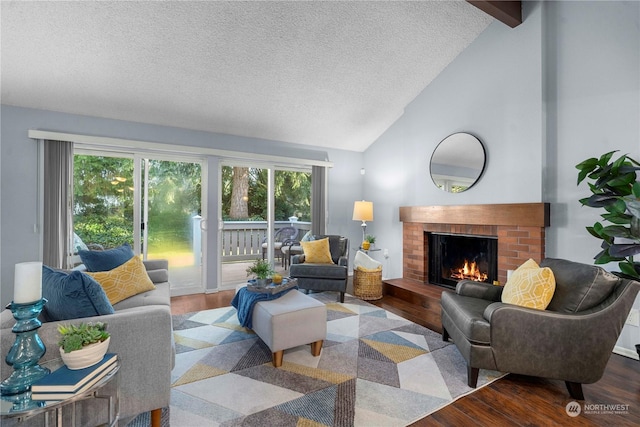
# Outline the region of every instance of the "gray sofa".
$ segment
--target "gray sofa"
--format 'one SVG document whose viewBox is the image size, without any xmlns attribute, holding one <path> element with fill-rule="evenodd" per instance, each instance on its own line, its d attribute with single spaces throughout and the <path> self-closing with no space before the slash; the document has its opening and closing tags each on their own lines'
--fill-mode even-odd
<svg viewBox="0 0 640 427">
<path fill-rule="evenodd" d="M 164 260 L 144 261 L 148 275 L 155 285 L 156 289 L 126 299 L 114 305 L 115 314 L 56 322 L 43 323 L 38 333 L 46 347 L 46 352 L 40 363 L 59 358 L 57 326 L 61 323 L 70 324 L 94 321 L 105 322 L 111 335 L 109 352 L 117 353 L 121 366 L 119 373 L 120 397 L 120 425 L 124 425 L 138 414 L 149 411 L 158 410 L 153 414 L 158 417 L 160 408 L 169 406 L 170 394 L 171 372 L 174 366 L 175 348 L 173 340 L 170 306 L 170 284 L 168 280 L 168 262 Z M 77 425 L 96 425 L 107 421 L 106 403 L 90 399 L 78 405 L 77 410 L 78 416 Z M 10 310 L 3 310 L 0 314 L 0 334 L 2 354 L 6 356 L 15 339 L 15 335 L 10 331 L 15 322 Z M 38 416 L 19 424 L 20 426 L 31 425 L 43 425 L 42 417 Z M 13 368 L 2 362 L 1 375 L 3 379 L 11 374 Z M 2 422 L 3 426 L 12 424 L 13 418 Z"/>
<path fill-rule="evenodd" d="M 445 341 L 451 338 L 467 362 L 469 387 L 476 387 L 479 368 L 566 381 L 569 394 L 576 399 L 583 399 L 582 384 L 594 383 L 601 378 L 629 312 L 640 289 L 640 282 L 619 277 L 596 266 L 558 259 L 547 258 L 539 265 L 553 270 L 556 282 L 555 294 L 546 310 L 538 310 L 500 302 L 503 288 L 485 283 L 461 281 L 457 284 L 456 293 L 444 292 L 441 297 L 443 337 Z"/>
</svg>

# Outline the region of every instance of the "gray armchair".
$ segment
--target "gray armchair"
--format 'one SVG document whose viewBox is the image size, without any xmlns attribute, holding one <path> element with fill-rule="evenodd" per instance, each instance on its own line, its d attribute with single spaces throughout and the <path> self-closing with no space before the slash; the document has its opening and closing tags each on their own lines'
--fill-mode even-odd
<svg viewBox="0 0 640 427">
<path fill-rule="evenodd" d="M 300 254 L 292 257 L 290 269 L 290 277 L 298 279 L 298 287 L 307 291 L 311 290 L 316 291 L 335 291 L 339 292 L 339 301 L 344 303 L 344 295 L 346 291 L 348 276 L 348 239 L 337 235 L 331 235 L 327 236 L 315 236 L 315 239 L 328 237 L 331 255 L 334 264 L 315 264 L 305 262 L 305 254 Z"/>
<path fill-rule="evenodd" d="M 556 280 L 556 290 L 547 310 L 537 310 L 500 302 L 502 287 L 477 282 L 465 281 L 458 282 L 456 293 L 444 292 L 441 298 L 443 335 L 445 341 L 451 338 L 467 362 L 469 387 L 476 388 L 479 368 L 561 380 L 565 381 L 569 394 L 575 399 L 584 399 L 581 385 L 597 382 L 601 377 L 640 287 L 640 282 L 618 277 L 596 266 L 557 259 L 546 258 L 539 266 L 551 268 Z"/>
</svg>

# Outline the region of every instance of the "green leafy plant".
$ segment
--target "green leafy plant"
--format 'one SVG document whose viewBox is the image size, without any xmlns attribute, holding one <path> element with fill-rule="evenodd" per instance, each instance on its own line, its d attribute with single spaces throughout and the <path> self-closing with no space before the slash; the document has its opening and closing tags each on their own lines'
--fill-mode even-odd
<svg viewBox="0 0 640 427">
<path fill-rule="evenodd" d="M 590 234 L 597 238 L 602 240 L 601 251 L 594 258 L 596 264 L 604 264 L 617 261 L 620 269 L 623 274 L 636 278 L 640 278 L 640 263 L 634 261 L 632 256 L 640 254 L 640 181 L 638 181 L 637 172 L 640 168 L 640 163 L 627 155 L 623 155 L 612 162 L 613 154 L 617 151 L 612 151 L 604 154 L 599 158 L 590 158 L 575 166 L 579 171 L 577 184 L 587 179 L 592 196 L 579 200 L 582 205 L 606 210 L 600 217 L 612 224 L 604 226 L 600 221 L 587 228 Z"/>
<path fill-rule="evenodd" d="M 58 343 L 59 347 L 63 348 L 65 353 L 69 353 L 73 351 L 79 350 L 90 344 L 105 341 L 110 335 L 106 330 L 107 324 L 100 322 L 90 323 L 81 323 L 77 325 L 64 325 L 62 324 L 58 326 L 58 332 L 60 333 L 61 337 Z"/>
<path fill-rule="evenodd" d="M 268 279 L 271 275 L 275 273 L 268 261 L 259 259 L 254 262 L 255 263 L 246 269 L 247 277 L 253 275 L 258 279 Z"/>
<path fill-rule="evenodd" d="M 375 244 L 376 238 L 375 236 L 371 235 L 366 235 L 365 240 L 371 244 Z"/>
</svg>

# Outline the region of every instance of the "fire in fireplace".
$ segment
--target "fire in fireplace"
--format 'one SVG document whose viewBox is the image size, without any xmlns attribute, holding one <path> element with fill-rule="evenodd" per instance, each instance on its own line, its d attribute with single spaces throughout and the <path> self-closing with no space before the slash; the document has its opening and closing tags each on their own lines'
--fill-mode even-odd
<svg viewBox="0 0 640 427">
<path fill-rule="evenodd" d="M 465 279 L 492 283 L 497 277 L 497 238 L 492 236 L 476 236 L 453 234 L 428 233 L 428 249 L 427 253 L 428 277 L 429 283 L 447 287 L 454 288 L 459 280 Z"/>
<path fill-rule="evenodd" d="M 470 263 L 465 259 L 464 264 L 461 268 L 454 268 L 451 274 L 451 278 L 459 280 L 466 279 L 476 281 L 486 281 L 488 278 L 488 272 L 482 272 L 478 267 L 475 261 Z"/>
</svg>

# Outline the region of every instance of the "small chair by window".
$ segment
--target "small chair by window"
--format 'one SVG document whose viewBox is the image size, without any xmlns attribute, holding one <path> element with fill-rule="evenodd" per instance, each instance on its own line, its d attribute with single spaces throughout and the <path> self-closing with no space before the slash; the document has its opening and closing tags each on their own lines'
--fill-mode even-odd
<svg viewBox="0 0 640 427">
<path fill-rule="evenodd" d="M 303 253 L 302 247 L 300 241 L 292 239 L 286 239 L 282 244 L 281 250 L 282 256 L 282 266 L 286 269 L 290 267 L 291 261 L 292 256 L 299 255 Z"/>
<path fill-rule="evenodd" d="M 287 240 L 296 239 L 298 234 L 298 230 L 296 228 L 289 226 L 280 229 L 275 232 L 274 237 L 274 256 L 278 258 L 282 258 L 282 254 L 281 250 L 283 242 Z M 262 259 L 265 260 L 268 246 L 267 238 L 265 237 L 262 242 Z"/>
</svg>

